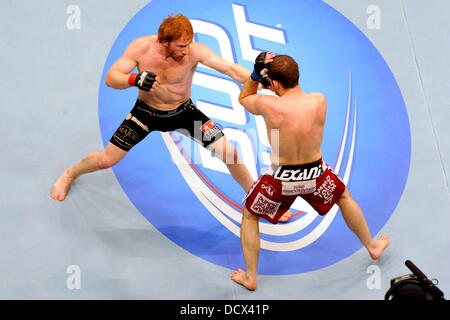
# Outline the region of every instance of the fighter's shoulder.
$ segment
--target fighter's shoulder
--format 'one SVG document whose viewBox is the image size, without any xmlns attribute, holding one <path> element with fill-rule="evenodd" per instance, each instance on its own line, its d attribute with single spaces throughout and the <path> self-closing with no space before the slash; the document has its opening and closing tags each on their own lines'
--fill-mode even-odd
<svg viewBox="0 0 450 320">
<path fill-rule="evenodd" d="M 262 109 L 268 112 L 278 112 L 278 108 L 282 107 L 282 102 L 281 102 L 279 97 L 278 96 L 270 95 L 258 95 L 259 101 L 257 103 L 261 105 Z"/>
<path fill-rule="evenodd" d="M 130 49 L 137 52 L 149 50 L 148 49 L 155 43 L 157 35 L 149 35 L 151 36 L 146 36 L 137 38 L 130 43 L 128 47 Z"/>
<path fill-rule="evenodd" d="M 309 95 L 315 102 L 317 107 L 320 108 L 324 108 L 326 109 L 327 104 L 325 96 L 322 93 L 318 92 L 311 92 L 313 93 L 309 93 Z"/>
<path fill-rule="evenodd" d="M 199 42 L 193 41 L 190 46 L 191 46 L 191 50 L 200 51 L 210 50 L 207 46 Z"/>
<path fill-rule="evenodd" d="M 311 97 L 318 100 L 318 102 L 322 102 L 326 101 L 325 97 L 322 93 L 318 92 L 312 92 L 308 94 L 311 96 L 309 97 Z"/>
<path fill-rule="evenodd" d="M 192 42 L 190 46 L 191 54 L 193 55 L 200 61 L 204 60 L 214 55 L 214 53 L 210 48 L 203 44 L 199 42 Z"/>
<path fill-rule="evenodd" d="M 276 105 L 280 99 L 278 96 L 272 95 L 268 94 L 270 95 L 259 95 L 260 99 L 261 102 L 270 105 Z"/>
</svg>

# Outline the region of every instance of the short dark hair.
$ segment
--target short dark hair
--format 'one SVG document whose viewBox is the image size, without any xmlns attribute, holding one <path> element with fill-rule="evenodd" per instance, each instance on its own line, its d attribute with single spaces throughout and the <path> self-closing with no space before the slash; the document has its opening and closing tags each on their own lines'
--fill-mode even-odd
<svg viewBox="0 0 450 320">
<path fill-rule="evenodd" d="M 285 88 L 292 88 L 298 85 L 299 79 L 299 70 L 297 62 L 291 57 L 287 55 L 277 55 L 270 64 L 268 69 L 268 75 L 271 79 L 279 82 Z"/>
</svg>

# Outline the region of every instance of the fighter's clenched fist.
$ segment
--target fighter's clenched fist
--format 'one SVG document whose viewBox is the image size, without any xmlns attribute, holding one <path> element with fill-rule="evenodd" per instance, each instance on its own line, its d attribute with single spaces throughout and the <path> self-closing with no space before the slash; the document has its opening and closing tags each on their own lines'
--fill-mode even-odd
<svg viewBox="0 0 450 320">
<path fill-rule="evenodd" d="M 155 74 L 151 72 L 141 72 L 139 73 L 132 73 L 130 76 L 128 81 L 130 85 L 135 86 L 142 90 L 146 91 L 150 91 L 151 88 L 156 86 L 158 82 L 156 74 Z"/>
</svg>

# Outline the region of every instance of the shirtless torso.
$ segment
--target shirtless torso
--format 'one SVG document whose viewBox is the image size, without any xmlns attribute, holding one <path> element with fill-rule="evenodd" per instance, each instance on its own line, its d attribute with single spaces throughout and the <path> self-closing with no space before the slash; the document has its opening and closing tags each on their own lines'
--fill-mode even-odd
<svg viewBox="0 0 450 320">
<path fill-rule="evenodd" d="M 256 82 L 247 81 L 241 93 L 240 101 L 246 108 L 250 112 L 257 115 L 262 115 L 265 121 L 267 129 L 267 134 L 272 148 L 271 159 L 272 163 L 276 165 L 296 165 L 313 162 L 321 159 L 322 155 L 321 148 L 327 108 L 325 97 L 320 93 L 304 93 L 298 85 L 287 90 L 280 88 L 277 96 L 252 94 L 256 91 L 257 86 Z"/>
<path fill-rule="evenodd" d="M 272 146 L 272 150 L 271 157 L 272 163 L 279 165 L 294 165 L 313 162 L 322 158 L 321 146 L 326 116 L 326 101 L 322 94 L 318 93 L 305 93 L 300 90 L 296 90 L 279 98 L 268 96 L 262 97 L 261 102 L 262 106 L 265 110 L 262 114 L 265 120 L 269 139 Z"/>
<path fill-rule="evenodd" d="M 150 91 L 139 90 L 139 98 L 147 104 L 157 109 L 164 110 L 172 110 L 190 98 L 192 81 L 197 65 L 201 63 L 233 78 L 238 81 L 243 82 L 249 73 L 247 69 L 227 61 L 216 55 L 211 49 L 200 43 L 183 38 L 166 43 L 158 42 L 156 34 L 134 40 L 126 49 L 122 57 L 113 64 L 106 78 L 106 83 L 113 88 L 122 89 L 129 87 L 128 80 L 129 74 L 136 66 L 140 72 L 149 71 L 157 75 L 157 81 Z"/>
<path fill-rule="evenodd" d="M 166 56 L 163 46 L 157 42 L 156 36 L 150 36 L 136 40 L 135 58 L 139 72 L 146 71 L 150 71 L 154 73 L 158 76 L 158 86 L 150 93 L 139 89 L 139 98 L 149 105 L 158 109 L 169 110 L 176 107 L 190 98 L 193 75 L 199 61 L 198 53 L 201 49 L 198 43 L 191 43 L 186 50 L 187 54 L 183 58 L 178 61 L 171 56 Z"/>
</svg>

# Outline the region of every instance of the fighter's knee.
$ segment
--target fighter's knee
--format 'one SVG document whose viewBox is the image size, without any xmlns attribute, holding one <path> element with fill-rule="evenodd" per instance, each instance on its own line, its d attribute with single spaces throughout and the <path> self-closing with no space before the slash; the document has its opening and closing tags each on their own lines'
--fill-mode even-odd
<svg viewBox="0 0 450 320">
<path fill-rule="evenodd" d="M 238 155 L 238 152 L 234 145 L 228 141 L 225 141 L 223 150 L 222 161 L 226 164 L 237 164 L 241 163 L 240 159 Z"/>
<path fill-rule="evenodd" d="M 249 211 L 248 210 L 245 206 L 243 212 L 243 219 L 250 220 L 254 220 L 259 221 L 259 217 L 253 214 Z"/>
<path fill-rule="evenodd" d="M 106 159 L 99 159 L 97 162 L 97 168 L 100 169 L 106 169 L 111 167 L 112 166 L 108 160 Z"/>
<path fill-rule="evenodd" d="M 98 169 L 106 169 L 110 168 L 116 164 L 117 162 L 112 158 L 105 154 L 101 154 L 97 161 L 97 165 Z"/>
<path fill-rule="evenodd" d="M 227 164 L 236 164 L 240 163 L 240 161 L 237 150 L 233 147 L 235 146 L 229 145 L 231 146 L 228 146 L 225 153 L 225 157 L 224 162 Z"/>
<path fill-rule="evenodd" d="M 349 192 L 348 188 L 345 188 L 344 192 L 342 194 L 337 202 L 338 205 L 342 204 L 341 203 L 346 201 L 347 200 L 352 199 L 350 192 Z"/>
<path fill-rule="evenodd" d="M 239 162 L 239 157 L 236 149 L 233 144 L 232 144 L 223 137 L 222 138 L 211 145 L 208 148 L 216 157 L 226 164 L 235 164 Z"/>
</svg>

